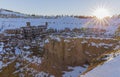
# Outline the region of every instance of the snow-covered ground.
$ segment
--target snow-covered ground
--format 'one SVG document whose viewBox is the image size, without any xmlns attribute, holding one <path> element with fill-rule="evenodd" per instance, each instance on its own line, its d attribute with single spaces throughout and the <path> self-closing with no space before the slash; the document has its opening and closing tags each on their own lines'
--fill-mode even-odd
<svg viewBox="0 0 120 77">
<path fill-rule="evenodd" d="M 87 69 L 79 66 L 75 66 L 77 67 L 68 67 L 69 70 L 73 70 L 71 71 L 67 72 L 69 71 L 64 71 L 64 73 L 62 77 L 77 77 L 83 72 Z"/>
<path fill-rule="evenodd" d="M 109 57 L 108 61 L 101 65 L 100 65 L 87 73 L 85 75 L 79 76 L 82 77 L 120 77 L 120 55 L 119 54 L 115 54 L 113 57 L 113 55 Z M 119 52 L 120 52 L 120 51 L 119 50 Z M 118 57 L 115 57 L 116 56 Z"/>
<path fill-rule="evenodd" d="M 23 16 L 27 16 L 27 15 L 20 13 L 8 10 L 4 9 L 0 9 L 0 14 L 6 15 L 10 15 Z"/>
<path fill-rule="evenodd" d="M 4 69 L 2 68 L 6 68 L 11 69 L 12 68 L 13 69 L 17 69 L 13 71 L 12 70 L 13 74 L 15 74 L 19 73 L 19 77 L 25 77 L 23 73 L 20 73 L 25 71 L 27 71 L 25 72 L 31 71 L 32 75 L 36 75 L 33 77 L 41 77 L 50 75 L 44 72 L 43 71 L 39 72 L 31 67 L 30 69 L 29 65 L 32 64 L 38 65 L 41 64 L 41 57 L 36 57 L 38 56 L 30 55 L 33 53 L 27 50 L 28 51 L 24 51 L 24 50 L 17 48 L 19 47 L 15 47 L 15 52 L 11 52 L 11 51 L 13 47 L 12 48 L 9 44 L 7 45 L 11 47 L 7 48 L 4 48 L 4 45 L 6 45 L 2 42 L 0 42 L 0 73 L 2 73 Z M 24 49 L 29 49 L 29 47 L 25 46 Z M 11 64 L 15 66 L 14 67 L 10 66 Z M 52 77 L 54 76 L 49 76 Z M 10 68 L 8 68 L 9 66 Z M 5 61 L 6 60 L 8 61 Z"/>
<path fill-rule="evenodd" d="M 0 15 L 6 15 L 9 17 L 3 18 L 5 17 L 1 18 L 0 19 L 0 32 L 2 32 L 6 29 L 13 29 L 22 27 L 26 25 L 26 22 L 31 22 L 32 27 L 33 26 L 42 25 L 46 23 L 44 22 L 48 22 L 48 26 L 49 24 L 48 28 L 51 28 L 60 30 L 66 28 L 71 28 L 69 29 L 78 28 L 83 28 L 81 27 L 90 28 L 100 28 L 105 29 L 107 30 L 107 34 L 114 34 L 115 30 L 120 26 L 120 18 L 117 17 L 111 18 L 106 19 L 105 23 L 104 23 L 100 25 L 101 21 L 97 20 L 94 18 L 77 18 L 68 16 L 58 17 L 55 18 L 54 16 L 52 17 L 51 15 L 51 18 L 44 17 L 44 16 L 40 18 L 39 17 L 37 18 L 31 18 L 29 15 L 20 13 L 18 12 L 16 12 L 4 9 L 0 9 Z M 15 16 L 13 15 L 17 16 L 21 16 L 21 18 L 10 18 L 11 16 Z M 29 18 L 23 18 L 27 16 Z"/>
<path fill-rule="evenodd" d="M 30 18 L 25 19 L 23 18 L 0 18 L 0 26 L 1 24 L 0 29 L 2 29 L 3 32 L 5 29 L 12 29 L 19 28 L 25 26 L 26 26 L 26 22 L 31 22 L 32 27 L 33 26 L 44 25 L 46 21 L 47 22 L 48 22 L 49 25 L 48 28 L 61 29 L 63 29 L 67 27 L 71 29 L 76 28 L 81 28 L 83 25 L 87 20 L 85 19 L 80 19 L 69 17 L 62 17 L 64 18 L 52 19 L 47 19 L 41 18 L 37 19 L 33 18 L 34 19 Z"/>
<path fill-rule="evenodd" d="M 73 29 L 76 28 L 83 28 L 81 27 L 90 28 L 102 28 L 107 30 L 106 34 L 114 34 L 114 33 L 119 26 L 120 28 L 120 18 L 113 18 L 108 20 L 108 24 L 103 26 L 104 25 L 98 25 L 93 22 L 97 20 L 95 20 L 92 18 L 77 18 L 66 16 L 62 16 L 64 17 L 52 18 L 48 18 L 50 19 L 44 18 L 0 18 L 0 32 L 2 32 L 7 29 L 14 29 L 19 28 L 25 26 L 26 26 L 26 22 L 31 22 L 32 27 L 33 26 L 44 25 L 46 21 L 47 23 L 48 21 L 48 28 L 52 28 L 54 29 L 61 30 L 67 28 Z M 4 45 L 4 43 L 0 42 L 0 60 L 1 58 L 0 65 L 0 72 L 1 72 L 3 67 L 6 67 L 17 59 L 19 60 L 18 56 L 23 56 L 21 57 L 20 57 L 20 61 L 23 60 L 24 60 L 29 63 L 38 64 L 42 63 L 41 62 L 41 58 L 39 57 L 34 56 L 30 57 L 31 54 L 33 54 L 29 51 L 24 52 L 17 47 L 15 49 L 15 53 L 12 53 L 10 51 L 10 53 L 7 52 L 3 49 Z M 118 56 L 114 58 L 113 57 L 106 62 L 102 65 L 99 66 L 82 76 L 80 77 L 120 77 L 120 73 L 119 75 L 120 69 L 120 56 Z M 87 69 L 79 66 L 75 67 L 69 67 L 70 70 L 73 70 L 71 71 L 62 71 L 64 72 L 63 77 L 78 77 L 82 72 L 86 70 Z M 25 68 L 21 68 L 18 70 L 13 73 L 15 73 L 19 72 L 24 69 L 26 68 L 26 70 L 31 70 L 33 74 L 34 72 L 37 73 L 35 77 L 38 77 L 49 76 L 49 73 L 45 73 L 44 71 L 39 72 L 33 69 L 29 68 L 26 65 Z M 17 13 L 18 12 L 7 11 L 3 9 L 0 9 L 0 14 L 13 15 L 21 16 L 25 16 L 25 14 Z M 102 43 L 96 44 L 98 43 L 91 42 L 91 45 L 94 46 L 99 47 L 103 46 L 107 46 L 112 47 L 113 44 L 108 44 Z M 21 67 L 19 66 L 22 65 L 21 62 L 16 62 L 16 64 L 15 68 Z M 4 59 L 8 58 L 9 62 L 3 63 Z M 52 36 L 51 38 L 55 39 L 59 41 L 60 41 L 60 38 L 55 38 Z M 118 46 L 116 46 L 115 50 L 120 48 L 119 44 Z M 22 48 L 29 49 L 29 47 L 27 46 L 26 46 Z M 98 38 L 94 37 L 94 39 L 104 39 L 104 38 Z M 49 43 L 49 42 L 48 38 L 45 42 L 45 43 Z M 75 37 L 73 38 L 81 38 L 84 36 Z M 114 38 L 107 38 L 105 37 L 105 39 L 112 39 Z M 88 41 L 84 41 L 81 43 L 85 43 Z M 69 40 L 64 40 L 67 42 L 69 42 Z M 11 53 L 11 55 L 14 55 L 11 58 L 10 54 Z M 91 37 L 86 37 L 87 40 L 87 38 L 89 39 Z M 52 74 L 50 77 L 54 77 Z M 6 56 L 1 56 L 5 54 Z M 7 50 L 10 50 L 8 47 Z"/>
<path fill-rule="evenodd" d="M 119 23 L 120 25 L 120 21 L 119 17 L 118 19 L 113 19 L 109 20 L 110 25 L 109 23 L 109 25 L 105 27 L 103 25 L 103 27 L 93 24 L 92 22 L 88 24 L 88 22 L 92 20 L 93 19 L 88 18 L 88 19 L 77 18 L 69 17 L 60 17 L 55 19 L 51 18 L 52 19 L 41 18 L 25 18 L 27 19 L 23 18 L 0 18 L 0 32 L 2 32 L 6 29 L 12 29 L 19 28 L 25 26 L 26 26 L 26 22 L 31 22 L 32 27 L 33 26 L 44 25 L 46 21 L 47 23 L 48 21 L 48 26 L 49 24 L 48 28 L 58 29 L 59 30 L 67 28 L 73 29 L 74 28 L 80 28 L 84 27 L 89 28 L 102 28 L 107 30 L 107 34 L 110 33 L 110 34 L 114 34 L 115 30 L 120 26 Z"/>
</svg>

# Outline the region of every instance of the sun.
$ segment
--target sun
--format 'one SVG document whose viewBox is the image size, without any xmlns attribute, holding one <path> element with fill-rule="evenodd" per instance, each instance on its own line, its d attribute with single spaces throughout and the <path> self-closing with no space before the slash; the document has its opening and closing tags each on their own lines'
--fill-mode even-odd
<svg viewBox="0 0 120 77">
<path fill-rule="evenodd" d="M 107 10 L 109 9 L 102 8 L 98 8 L 94 10 L 93 15 L 97 17 L 99 19 L 104 19 L 106 17 L 110 17 L 111 16 L 109 11 Z"/>
</svg>

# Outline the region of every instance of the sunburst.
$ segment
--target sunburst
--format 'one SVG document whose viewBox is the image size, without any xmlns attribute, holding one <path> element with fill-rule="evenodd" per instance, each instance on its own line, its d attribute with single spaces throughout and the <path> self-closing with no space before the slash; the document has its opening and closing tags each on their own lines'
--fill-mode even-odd
<svg viewBox="0 0 120 77">
<path fill-rule="evenodd" d="M 100 28 L 104 29 L 107 28 L 108 24 L 109 26 L 109 19 L 111 16 L 111 14 L 108 8 L 105 8 L 105 6 L 101 6 L 101 8 L 99 5 L 99 7 L 92 9 L 92 12 L 93 18 L 88 21 L 85 25 L 85 27 L 94 26 L 91 28 Z"/>
<path fill-rule="evenodd" d="M 109 10 L 103 7 L 102 8 L 100 7 L 98 8 L 96 8 L 93 13 L 94 16 L 101 20 L 107 17 L 110 17 L 111 16 Z"/>
</svg>

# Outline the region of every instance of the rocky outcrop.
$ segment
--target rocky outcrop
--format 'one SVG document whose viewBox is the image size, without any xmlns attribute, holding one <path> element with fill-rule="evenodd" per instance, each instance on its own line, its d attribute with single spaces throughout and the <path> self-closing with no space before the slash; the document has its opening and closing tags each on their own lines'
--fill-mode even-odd
<svg viewBox="0 0 120 77">
<path fill-rule="evenodd" d="M 63 65 L 66 66 L 64 65 L 70 66 L 74 66 L 86 64 L 89 64 L 92 59 L 98 56 L 107 51 L 109 51 L 113 49 L 114 45 L 110 43 L 117 43 L 117 41 L 116 40 L 106 39 L 108 40 L 104 39 L 95 39 L 91 38 L 87 39 L 83 38 L 65 39 L 61 38 L 60 37 L 61 41 L 54 40 L 52 39 L 48 39 L 50 40 L 49 43 L 48 42 L 45 46 L 45 55 L 44 55 L 46 60 L 51 63 L 53 62 L 54 65 L 55 63 L 60 65 L 63 66 Z"/>
<path fill-rule="evenodd" d="M 108 52 L 114 49 L 118 42 L 117 40 L 109 39 L 92 38 L 60 38 L 59 36 L 54 38 L 53 37 L 49 38 L 46 40 L 45 41 L 46 44 L 44 46 L 44 52 L 45 50 L 42 60 L 42 62 L 39 67 L 38 70 L 43 71 L 50 74 L 50 75 L 54 75 L 56 77 L 62 77 L 63 73 L 63 71 L 71 71 L 66 67 L 71 66 L 81 66 L 85 64 L 90 64 L 93 60 L 94 59 L 106 52 Z"/>
</svg>

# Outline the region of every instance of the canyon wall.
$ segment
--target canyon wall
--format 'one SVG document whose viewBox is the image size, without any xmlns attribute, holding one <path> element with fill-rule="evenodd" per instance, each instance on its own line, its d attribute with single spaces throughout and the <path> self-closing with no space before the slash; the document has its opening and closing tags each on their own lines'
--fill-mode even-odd
<svg viewBox="0 0 120 77">
<path fill-rule="evenodd" d="M 90 39 L 82 38 L 74 38 L 70 39 L 69 37 L 68 39 L 58 38 L 60 39 L 59 41 L 54 39 L 49 39 L 49 41 L 46 45 L 45 43 L 45 56 L 44 54 L 45 60 L 46 60 L 51 63 L 54 64 L 55 64 L 55 63 L 60 65 L 63 66 L 63 65 L 66 66 L 64 65 L 70 66 L 74 66 L 86 64 L 89 64 L 92 59 L 96 57 L 97 57 L 105 52 L 107 52 L 113 50 L 114 46 L 115 46 L 114 44 L 118 42 L 116 40 L 108 39 L 98 39 L 88 38 Z"/>
</svg>

